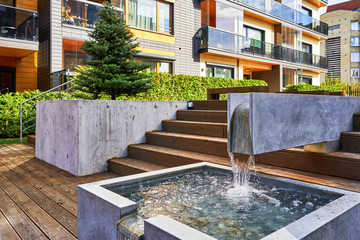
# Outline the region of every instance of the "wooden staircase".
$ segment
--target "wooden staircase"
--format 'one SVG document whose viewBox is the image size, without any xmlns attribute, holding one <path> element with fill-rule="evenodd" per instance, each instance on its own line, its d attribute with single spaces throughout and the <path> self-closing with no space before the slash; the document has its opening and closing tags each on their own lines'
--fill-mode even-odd
<svg viewBox="0 0 360 240">
<path fill-rule="evenodd" d="M 360 113 L 355 113 L 353 116 L 353 131 L 343 132 L 341 134 L 341 141 L 342 151 L 346 152 L 355 153 L 360 153 Z"/>
<path fill-rule="evenodd" d="M 177 113 L 177 120 L 166 120 L 162 121 L 162 131 L 146 132 L 146 144 L 139 144 L 129 145 L 128 150 L 128 157 L 108 160 L 109 170 L 121 176 L 189 164 L 205 161 L 229 166 L 231 165 L 227 151 L 227 101 L 213 100 L 211 101 L 194 101 L 194 106 L 192 110 L 179 110 Z M 350 152 L 357 152 L 349 150 L 346 136 L 353 133 L 342 133 L 341 139 L 343 146 L 343 150 L 348 152 L 339 152 L 327 154 L 306 152 L 302 149 L 297 148 L 284 150 L 260 155 L 256 156 L 256 163 L 317 173 L 352 179 L 360 180 L 360 154 Z M 354 130 L 358 137 L 353 145 L 360 147 L 360 114 L 354 114 Z"/>
<path fill-rule="evenodd" d="M 161 169 L 200 162 L 204 161 L 226 165 L 230 165 L 230 162 L 227 151 L 227 101 L 216 100 L 214 101 L 193 101 L 194 105 L 192 110 L 181 110 L 177 111 L 177 120 L 166 120 L 162 121 L 162 131 L 146 132 L 146 144 L 129 145 L 127 158 L 112 159 L 108 161 L 110 171 L 120 175 L 126 175 Z"/>
</svg>

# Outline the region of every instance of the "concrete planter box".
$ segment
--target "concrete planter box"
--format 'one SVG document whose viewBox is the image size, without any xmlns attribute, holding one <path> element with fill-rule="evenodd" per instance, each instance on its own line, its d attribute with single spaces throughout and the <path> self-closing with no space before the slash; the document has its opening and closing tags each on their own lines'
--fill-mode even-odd
<svg viewBox="0 0 360 240">
<path fill-rule="evenodd" d="M 90 100 L 55 100 L 53 101 L 41 101 L 37 103 L 36 128 L 36 157 L 75 175 L 80 176 L 103 172 L 107 170 L 107 160 L 114 157 L 123 157 L 127 156 L 127 145 L 145 142 L 145 135 L 146 131 L 161 130 L 161 121 L 167 119 L 175 119 L 177 110 L 187 108 L 187 101 L 112 101 Z"/>
<path fill-rule="evenodd" d="M 189 171 L 199 170 L 203 168 L 214 168 L 231 172 L 231 168 L 209 163 L 199 163 L 190 165 L 139 174 L 86 184 L 78 186 L 78 239 L 125 239 L 118 224 L 120 219 L 137 212 L 137 207 L 136 203 L 113 192 L 108 190 L 120 186 L 124 186 L 156 179 L 172 176 Z M 317 190 L 322 190 L 332 192 L 341 195 L 338 199 L 316 210 L 292 223 L 265 237 L 263 240 L 289 240 L 302 239 L 311 240 L 326 239 L 330 240 L 345 239 L 357 239 L 360 232 L 360 194 L 342 190 L 276 177 L 268 176 L 261 174 L 263 179 L 282 184 L 293 184 L 300 188 L 311 188 Z M 167 217 L 161 215 L 145 220 L 144 228 L 145 240 L 153 240 L 164 239 L 168 240 L 183 239 L 192 240 L 215 239 L 192 228 Z"/>
</svg>

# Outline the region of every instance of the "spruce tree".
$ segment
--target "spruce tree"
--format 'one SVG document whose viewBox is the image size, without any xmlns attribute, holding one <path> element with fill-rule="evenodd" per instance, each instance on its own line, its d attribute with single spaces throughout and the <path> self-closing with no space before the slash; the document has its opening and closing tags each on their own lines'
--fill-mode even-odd
<svg viewBox="0 0 360 240">
<path fill-rule="evenodd" d="M 99 10 L 97 22 L 93 31 L 89 32 L 89 40 L 82 45 L 81 49 L 87 52 L 91 57 L 87 63 L 88 67 L 79 67 L 77 77 L 76 84 L 78 85 L 77 89 L 80 89 L 85 92 L 92 94 L 94 98 L 98 98 L 100 94 L 104 93 L 110 95 L 113 100 L 122 94 L 131 95 L 146 91 L 151 88 L 147 76 L 142 72 L 150 66 L 145 63 L 135 62 L 134 59 L 137 53 L 140 52 L 134 49 L 139 45 L 133 35 L 128 28 L 123 18 L 119 15 L 114 7 L 109 3 L 105 1 L 104 7 Z"/>
</svg>

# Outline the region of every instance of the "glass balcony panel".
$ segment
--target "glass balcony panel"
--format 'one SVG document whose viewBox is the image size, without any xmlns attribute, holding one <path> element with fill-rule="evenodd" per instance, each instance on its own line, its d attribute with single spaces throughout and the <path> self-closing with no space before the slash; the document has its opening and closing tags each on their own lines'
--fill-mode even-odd
<svg viewBox="0 0 360 240">
<path fill-rule="evenodd" d="M 97 20 L 98 16 L 96 15 L 102 6 L 101 4 L 95 3 L 90 1 L 78 0 L 63 0 L 62 11 L 62 24 L 67 25 L 85 28 L 94 28 L 95 24 Z M 118 9 L 119 16 L 123 16 L 122 10 Z"/>
<path fill-rule="evenodd" d="M 309 16 L 295 9 L 280 3 L 274 0 L 235 0 L 240 3 L 256 9 L 258 10 L 280 18 L 305 27 L 323 34 L 326 35 L 328 34 L 328 26 L 327 24 Z M 292 6 L 297 6 L 300 10 L 298 3 L 290 4 Z M 294 1 L 289 1 L 290 3 Z"/>
<path fill-rule="evenodd" d="M 38 13 L 33 11 L 29 11 L 8 6 L 0 5 L 0 37 L 10 38 L 31 41 L 38 41 Z"/>
<path fill-rule="evenodd" d="M 240 53 L 258 56 L 290 62 L 327 69 L 327 58 L 309 53 L 286 47 L 269 43 L 255 39 L 242 36 L 207 26 L 199 29 L 197 36 L 199 39 L 199 49 L 209 48 L 213 48 Z"/>
</svg>

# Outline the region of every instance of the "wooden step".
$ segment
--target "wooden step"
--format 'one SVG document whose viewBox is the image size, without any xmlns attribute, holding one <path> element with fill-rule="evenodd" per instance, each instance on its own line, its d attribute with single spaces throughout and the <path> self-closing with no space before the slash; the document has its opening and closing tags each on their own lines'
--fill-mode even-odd
<svg viewBox="0 0 360 240">
<path fill-rule="evenodd" d="M 341 147 L 343 152 L 358 153 L 360 153 L 360 132 L 350 131 L 348 132 L 343 132 L 342 131 L 340 141 L 341 139 Z"/>
<path fill-rule="evenodd" d="M 353 130 L 356 131 L 360 131 L 360 113 L 354 113 L 353 116 Z"/>
<path fill-rule="evenodd" d="M 201 162 L 207 161 L 208 162 L 220 164 L 229 166 L 231 165 L 229 157 L 223 157 L 207 154 L 199 153 L 183 150 L 176 149 L 153 145 L 145 144 L 139 144 L 137 145 L 129 145 L 128 149 L 128 153 L 129 157 L 138 159 L 160 165 L 168 167 L 172 167 Z"/>
<path fill-rule="evenodd" d="M 27 143 L 34 145 L 35 145 L 35 139 L 36 139 L 35 135 L 28 135 L 27 138 Z"/>
<path fill-rule="evenodd" d="M 117 174 L 121 176 L 126 176 L 128 175 L 151 171 L 158 170 L 166 168 L 166 167 L 160 165 L 131 158 L 119 158 L 117 159 L 110 159 L 108 162 L 108 167 L 110 172 Z"/>
<path fill-rule="evenodd" d="M 191 110 L 227 110 L 227 101 L 225 100 L 209 100 L 211 101 L 206 100 L 204 101 L 190 101 L 193 102 L 193 109 Z"/>
<path fill-rule="evenodd" d="M 187 134 L 167 132 L 146 132 L 146 142 L 149 144 L 166 147 L 184 150 L 196 152 L 200 153 L 209 154 L 226 157 L 228 157 L 227 148 L 227 138 L 220 138 L 204 136 L 200 136 Z"/>
<path fill-rule="evenodd" d="M 163 131 L 169 132 L 189 134 L 205 136 L 225 138 L 227 137 L 227 125 L 226 123 L 222 123 L 200 122 L 191 121 L 171 120 L 165 120 L 163 121 L 162 122 L 162 127 Z"/>
<path fill-rule="evenodd" d="M 177 120 L 191 121 L 206 122 L 227 123 L 227 111 L 217 110 L 178 110 L 177 113 Z"/>
</svg>

